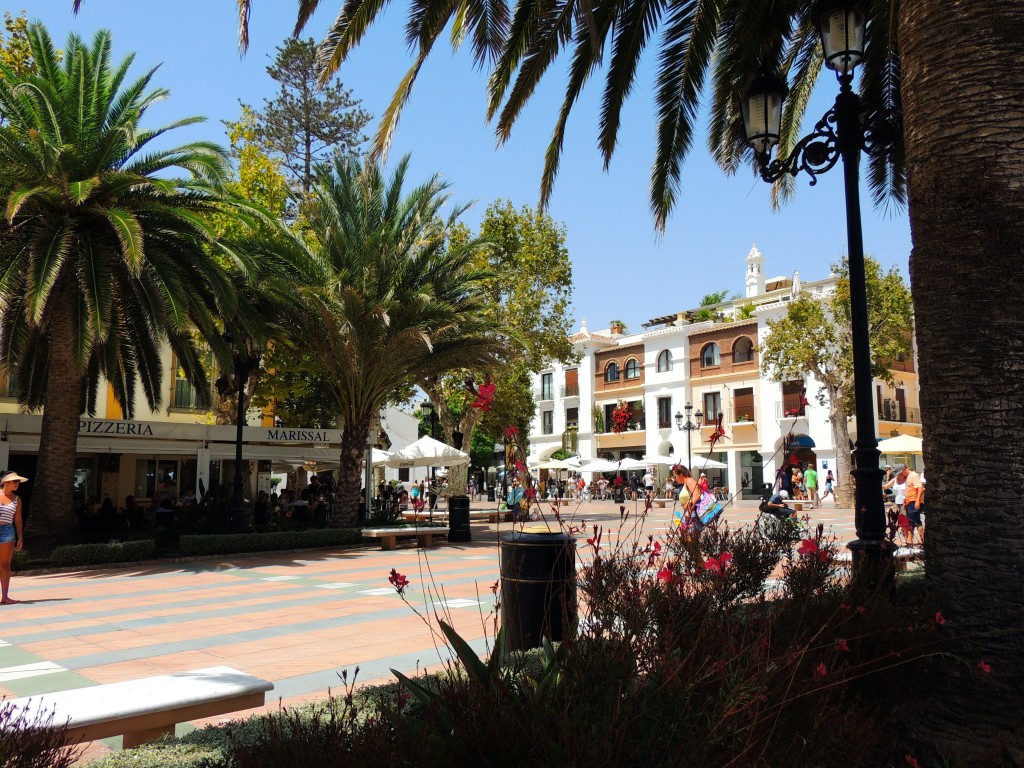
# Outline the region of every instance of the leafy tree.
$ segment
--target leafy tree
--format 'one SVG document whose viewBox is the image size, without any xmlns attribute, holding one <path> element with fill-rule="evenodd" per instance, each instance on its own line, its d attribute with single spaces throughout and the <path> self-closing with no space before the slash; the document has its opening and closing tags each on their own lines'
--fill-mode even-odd
<svg viewBox="0 0 1024 768">
<path fill-rule="evenodd" d="M 319 86 L 316 71 L 316 42 L 312 39 L 287 38 L 278 48 L 274 63 L 267 67 L 267 72 L 280 88 L 274 99 L 265 99 L 261 110 L 257 110 L 243 103 L 243 121 L 252 126 L 254 145 L 279 162 L 287 172 L 291 184 L 305 196 L 310 191 L 315 163 L 334 154 L 355 157 L 366 138 L 361 132 L 371 119 L 370 115 L 358 105 L 362 103 L 338 82 Z"/>
<path fill-rule="evenodd" d="M 35 68 L 29 41 L 28 28 L 28 21 L 24 12 L 17 16 L 13 16 L 9 11 L 4 11 L 4 26 L 6 33 L 0 31 L 0 61 L 11 71 L 20 76 L 24 76 L 34 72 Z"/>
<path fill-rule="evenodd" d="M 79 414 L 94 411 L 99 383 L 105 377 L 127 416 L 133 414 L 137 381 L 151 407 L 159 406 L 163 393 L 162 343 L 169 343 L 179 365 L 203 398 L 209 389 L 195 336 L 218 339 L 217 314 L 232 314 L 237 308 L 235 289 L 210 247 L 217 242 L 207 216 L 241 209 L 226 206 L 218 188 L 227 171 L 227 156 L 214 145 L 198 141 L 162 151 L 149 146 L 163 132 L 198 121 L 194 117 L 154 130 L 141 127 L 148 106 L 168 96 L 164 89 L 149 89 L 153 71 L 126 83 L 133 56 L 112 67 L 110 33 L 100 30 L 90 45 L 71 34 L 62 63 L 44 27 L 33 23 L 27 31 L 34 69 L 19 72 L 0 62 L 0 200 L 7 215 L 0 222 L 0 297 L 0 360 L 16 381 L 19 403 L 31 409 L 43 407 L 36 499 L 46 500 L 30 510 L 28 540 L 41 549 L 72 537 L 78 525 L 71 506 Z"/>
<path fill-rule="evenodd" d="M 491 246 L 476 253 L 475 267 L 488 276 L 483 279 L 489 300 L 481 318 L 499 331 L 502 348 L 498 365 L 450 372 L 439 377 L 424 377 L 419 383 L 437 408 L 438 417 L 450 442 L 455 431 L 461 432 L 467 445 L 471 444 L 475 428 L 481 424 L 492 443 L 502 441 L 505 425 L 514 424 L 526 435 L 535 409 L 530 374 L 552 359 L 571 361 L 574 353 L 568 338 L 573 321 L 570 316 L 572 281 L 571 264 L 565 244 L 565 228 L 546 215 L 526 205 L 517 210 L 510 201 L 502 200 L 488 206 L 480 226 L 479 238 Z M 466 385 L 467 377 L 477 384 L 490 380 L 496 390 L 489 409 L 475 407 Z M 456 493 L 461 492 L 462 476 L 456 467 L 449 477 L 449 487 Z M 462 226 L 453 235 L 454 244 L 471 240 L 470 230 Z"/>
<path fill-rule="evenodd" d="M 486 317 L 486 275 L 474 262 L 483 244 L 476 238 L 453 243 L 450 234 L 464 208 L 458 206 L 443 220 L 439 213 L 448 202 L 447 184 L 436 176 L 406 194 L 404 188 L 409 158 L 401 160 L 388 180 L 377 165 L 336 158 L 333 165 L 318 168 L 309 208 L 310 250 L 325 264 L 328 274 L 324 287 L 306 292 L 307 310 L 297 324 L 308 349 L 324 363 L 324 395 L 334 406 L 342 430 L 339 473 L 340 513 L 343 524 L 354 524 L 360 507 L 361 462 L 366 439 L 382 406 L 406 394 L 414 382 L 468 366 L 489 366 L 500 343 Z"/>
<path fill-rule="evenodd" d="M 837 477 L 848 478 L 851 467 L 851 456 L 846 447 L 849 443 L 848 419 L 855 414 L 853 359 L 848 268 L 845 262 L 832 267 L 837 279 L 836 291 L 826 300 L 817 300 L 803 294 L 790 303 L 784 317 L 768 322 L 768 332 L 760 344 L 761 374 L 771 381 L 796 380 L 811 375 L 821 384 L 816 396 L 821 405 L 830 405 L 830 423 L 833 444 L 836 448 Z M 899 356 L 910 354 L 912 304 L 910 292 L 895 267 L 884 273 L 877 261 L 869 257 L 865 263 L 868 293 L 872 354 L 872 372 L 874 377 L 894 385 L 894 376 L 888 364 Z M 852 507 L 852 486 L 842 481 L 837 491 L 839 506 Z"/>
</svg>

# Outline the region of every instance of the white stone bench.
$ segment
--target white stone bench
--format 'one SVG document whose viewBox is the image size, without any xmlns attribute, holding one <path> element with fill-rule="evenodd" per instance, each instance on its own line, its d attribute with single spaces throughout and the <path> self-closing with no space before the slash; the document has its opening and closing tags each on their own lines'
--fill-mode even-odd
<svg viewBox="0 0 1024 768">
<path fill-rule="evenodd" d="M 175 725 L 192 720 L 263 706 L 266 692 L 275 688 L 271 682 L 248 675 L 230 667 L 219 666 L 209 668 L 32 696 L 8 700 L 30 722 L 34 722 L 37 715 L 45 717 L 52 712 L 54 725 L 67 724 L 66 742 L 73 745 L 123 734 L 123 748 L 130 748 L 173 733 Z"/>
<path fill-rule="evenodd" d="M 419 547 L 431 547 L 433 536 L 438 535 L 447 535 L 451 529 L 447 527 L 416 527 L 408 528 L 388 527 L 386 528 L 365 528 L 361 530 L 361 535 L 365 538 L 373 538 L 380 539 L 382 550 L 389 551 L 396 548 L 398 538 L 415 536 Z"/>
<path fill-rule="evenodd" d="M 671 500 L 663 499 L 653 499 L 653 504 L 659 508 L 665 508 L 667 503 Z"/>
<path fill-rule="evenodd" d="M 923 547 L 918 545 L 913 546 L 901 546 L 894 549 L 892 554 L 895 570 L 900 571 L 906 570 L 908 562 L 922 560 L 924 555 Z M 852 553 L 848 548 L 843 548 L 836 554 L 836 560 L 845 563 L 852 563 Z"/>
</svg>

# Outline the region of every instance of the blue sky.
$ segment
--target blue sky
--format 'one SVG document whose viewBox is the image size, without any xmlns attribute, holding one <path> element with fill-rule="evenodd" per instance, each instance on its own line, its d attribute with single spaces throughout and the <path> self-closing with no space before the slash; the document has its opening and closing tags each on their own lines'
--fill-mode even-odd
<svg viewBox="0 0 1024 768">
<path fill-rule="evenodd" d="M 649 318 L 696 306 L 702 294 L 721 289 L 743 291 L 744 259 L 753 242 L 764 253 L 768 275 L 790 275 L 798 269 L 803 280 L 822 279 L 846 248 L 841 168 L 833 169 L 812 187 L 801 177 L 795 201 L 777 213 L 771 210 L 768 186 L 747 169 L 732 177 L 725 176 L 709 158 L 701 129 L 684 169 L 682 194 L 663 238 L 656 234 L 648 206 L 648 174 L 653 157 L 655 112 L 650 87 L 653 56 L 648 56 L 624 114 L 618 149 L 607 174 L 596 147 L 601 79 L 594 80 L 573 112 L 549 214 L 565 226 L 574 269 L 574 312 L 577 324 L 585 316 L 591 329 L 606 327 L 610 319 L 622 319 L 634 331 Z M 72 0 L 0 0 L 0 9 L 42 20 L 59 46 L 71 30 L 87 38 L 101 27 L 112 31 L 116 59 L 135 51 L 137 73 L 160 64 L 153 83 L 171 90 L 170 98 L 149 112 L 150 127 L 189 115 L 206 115 L 207 123 L 178 131 L 176 139 L 205 138 L 227 144 L 221 120 L 238 118 L 238 100 L 258 105 L 276 89 L 264 69 L 295 22 L 292 0 L 253 0 L 249 53 L 243 58 L 238 54 L 235 0 L 176 0 L 170 4 L 129 0 L 85 0 L 77 18 L 71 12 Z M 392 145 L 391 157 L 412 154 L 411 178 L 418 181 L 438 172 L 451 182 L 456 201 L 478 201 L 464 219 L 473 226 L 489 202 L 504 197 L 519 205 L 537 202 L 543 157 L 565 86 L 560 78 L 546 80 L 520 119 L 509 142 L 498 148 L 492 127 L 485 122 L 484 74 L 474 70 L 468 49 L 453 54 L 448 45 L 438 45 L 421 74 Z M 393 2 L 381 23 L 339 72 L 340 80 L 373 116 L 381 114 L 411 59 L 402 34 L 405 4 Z M 904 211 L 894 216 L 872 209 L 866 188 L 862 189 L 865 251 L 906 274 L 910 247 L 909 224 Z M 823 78 L 808 109 L 808 128 L 829 108 L 837 87 L 830 76 Z M 323 0 L 322 9 L 306 28 L 305 36 L 321 37 L 340 6 L 340 0 Z"/>
</svg>

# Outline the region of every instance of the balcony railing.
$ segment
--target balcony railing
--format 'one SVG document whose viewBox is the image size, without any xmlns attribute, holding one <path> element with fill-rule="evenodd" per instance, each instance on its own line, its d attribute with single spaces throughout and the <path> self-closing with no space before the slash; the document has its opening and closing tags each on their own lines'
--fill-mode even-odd
<svg viewBox="0 0 1024 768">
<path fill-rule="evenodd" d="M 806 418 L 806 407 L 801 405 L 801 399 L 799 395 L 794 396 L 786 396 L 781 403 L 775 403 L 775 419 L 792 418 Z"/>
<path fill-rule="evenodd" d="M 727 414 L 728 423 L 735 423 L 756 422 L 754 405 L 745 405 L 743 406 L 733 406 L 731 413 Z"/>
<path fill-rule="evenodd" d="M 563 385 L 561 388 L 561 397 L 564 398 L 575 397 L 579 397 L 580 392 L 579 389 L 579 384 L 575 385 Z"/>
<path fill-rule="evenodd" d="M 551 387 L 542 387 L 537 393 L 538 400 L 545 401 L 553 401 L 553 391 Z"/>
</svg>

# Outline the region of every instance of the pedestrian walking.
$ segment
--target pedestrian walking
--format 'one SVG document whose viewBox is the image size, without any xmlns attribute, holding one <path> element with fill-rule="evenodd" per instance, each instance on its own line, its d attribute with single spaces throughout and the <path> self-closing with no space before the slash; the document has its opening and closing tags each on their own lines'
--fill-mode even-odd
<svg viewBox="0 0 1024 768">
<path fill-rule="evenodd" d="M 813 465 L 809 465 L 804 474 L 804 481 L 807 497 L 810 503 L 810 507 L 812 510 L 818 502 L 818 474 Z"/>
<path fill-rule="evenodd" d="M 834 503 L 837 501 L 833 487 L 834 481 L 833 471 L 829 468 L 825 480 L 824 490 L 821 496 L 822 503 L 827 496 L 831 495 Z"/>
</svg>

